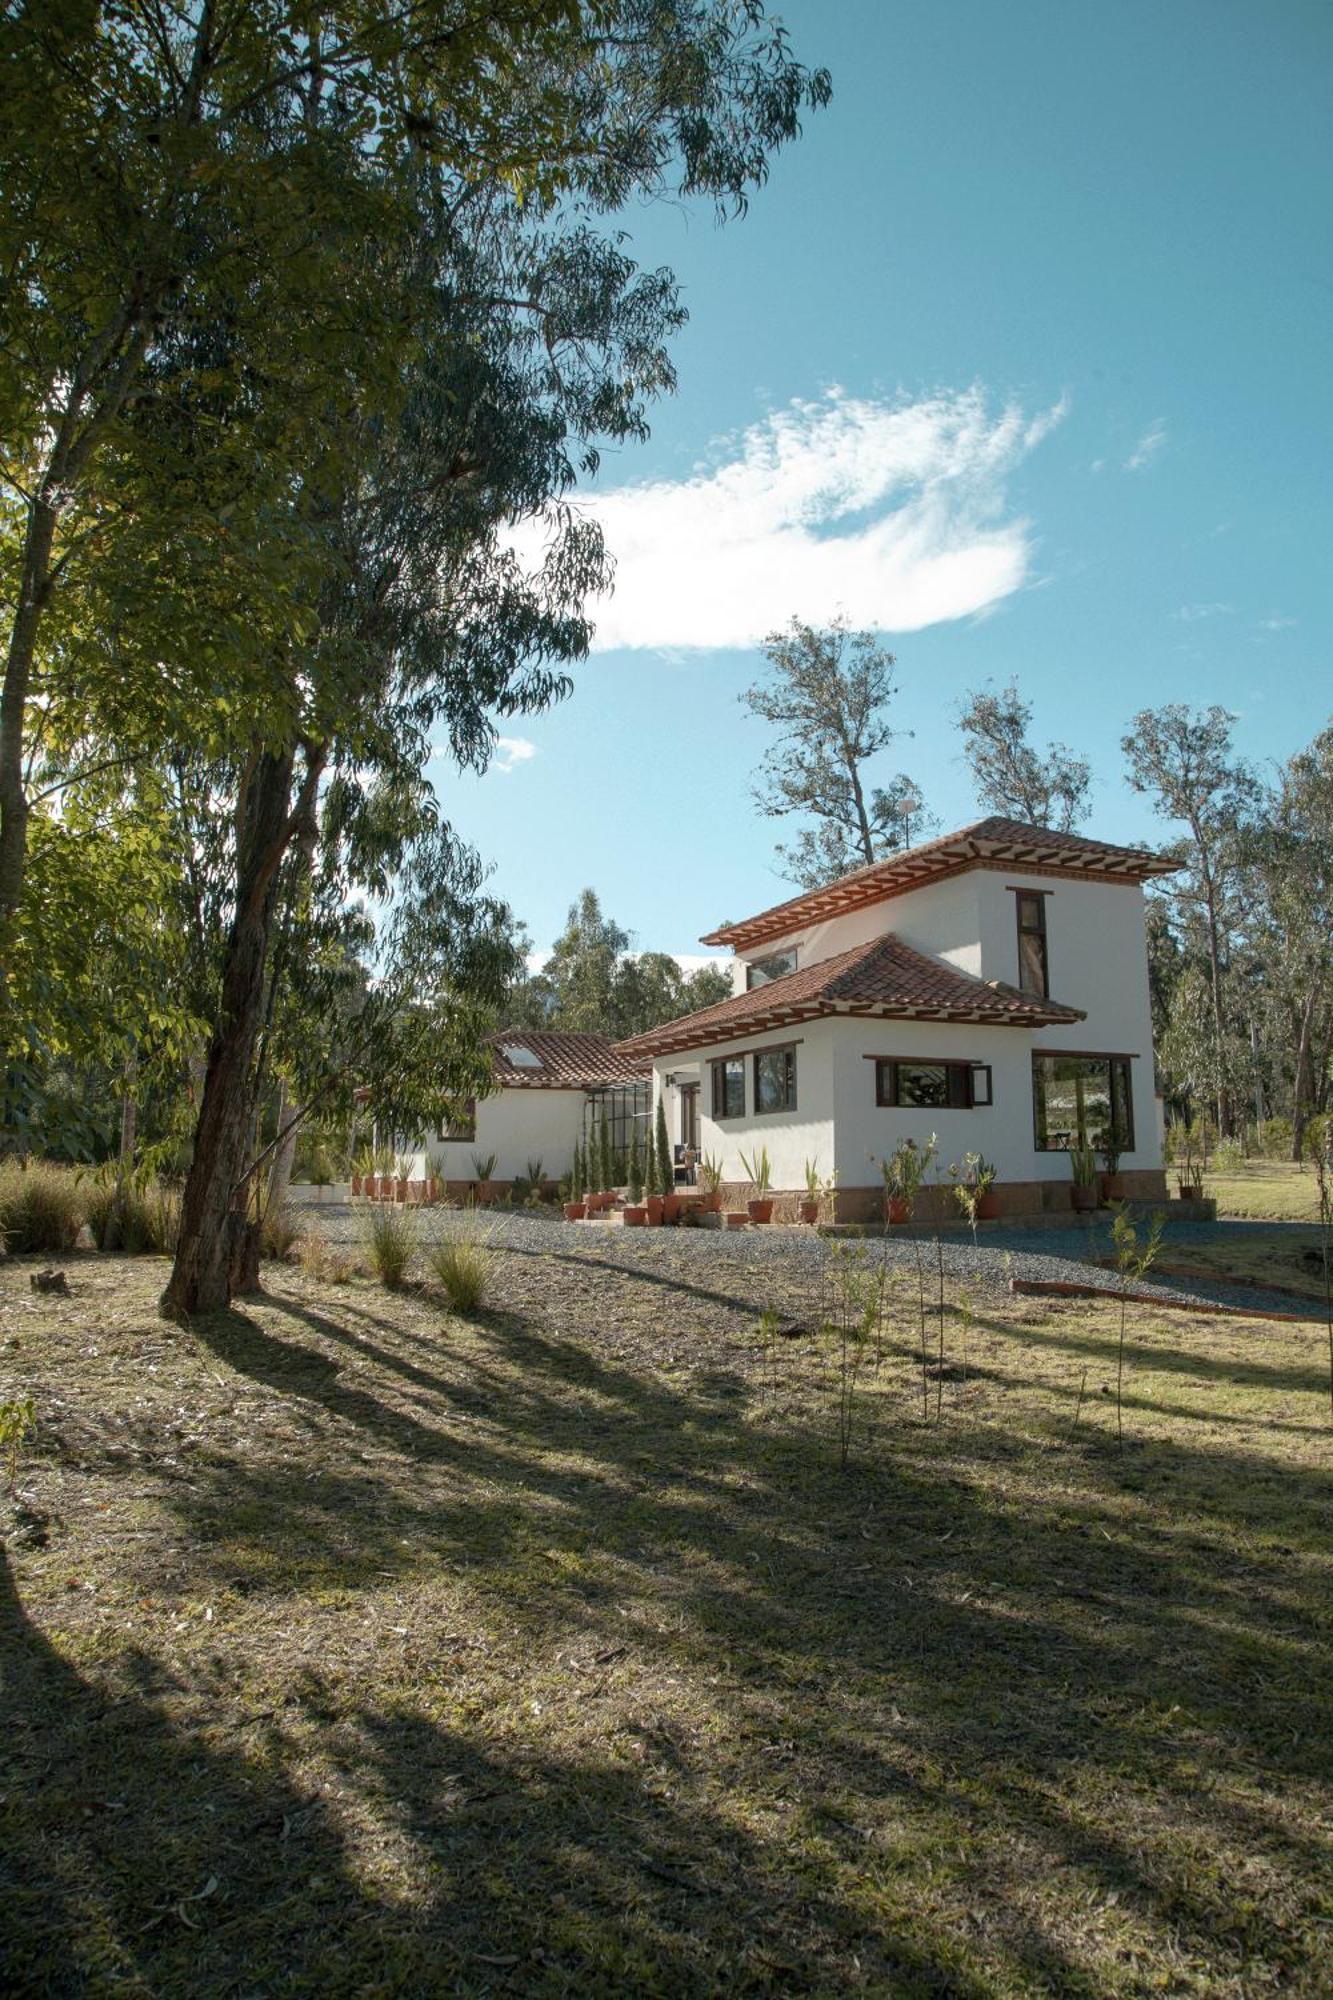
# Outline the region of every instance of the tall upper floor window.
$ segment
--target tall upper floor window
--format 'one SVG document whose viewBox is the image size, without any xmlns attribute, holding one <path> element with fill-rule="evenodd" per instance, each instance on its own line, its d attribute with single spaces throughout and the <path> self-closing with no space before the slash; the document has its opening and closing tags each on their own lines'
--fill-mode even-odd
<svg viewBox="0 0 1333 2000">
<path fill-rule="evenodd" d="M 1042 997 L 1050 997 L 1045 894 L 1020 890 L 1016 892 L 1019 981 L 1020 991 Z"/>
<path fill-rule="evenodd" d="M 747 963 L 746 970 L 746 990 L 752 990 L 784 977 L 796 970 L 798 962 L 798 948 L 794 946 L 787 949 Z"/>
</svg>

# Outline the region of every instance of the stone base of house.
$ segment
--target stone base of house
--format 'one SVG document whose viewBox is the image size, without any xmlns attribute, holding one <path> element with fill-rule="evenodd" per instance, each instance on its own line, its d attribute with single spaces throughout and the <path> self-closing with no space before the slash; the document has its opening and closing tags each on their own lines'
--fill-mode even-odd
<svg viewBox="0 0 1333 2000">
<path fill-rule="evenodd" d="M 997 1182 L 991 1191 L 997 1199 L 1000 1219 L 1068 1216 L 1073 1212 L 1069 1181 L 1033 1181 Z M 821 1221 L 839 1223 L 883 1223 L 885 1216 L 884 1188 L 881 1182 L 862 1187 L 839 1187 L 832 1199 L 821 1206 Z M 966 1221 L 951 1184 L 923 1186 L 917 1201 L 914 1220 L 927 1226 Z M 1167 1203 L 1166 1170 L 1123 1170 L 1121 1174 L 1125 1198 L 1136 1203 Z M 803 1191 L 773 1191 L 774 1222 L 797 1222 L 799 1203 L 806 1199 Z M 748 1183 L 723 1183 L 722 1208 L 728 1211 L 743 1210 L 753 1191 Z"/>
</svg>

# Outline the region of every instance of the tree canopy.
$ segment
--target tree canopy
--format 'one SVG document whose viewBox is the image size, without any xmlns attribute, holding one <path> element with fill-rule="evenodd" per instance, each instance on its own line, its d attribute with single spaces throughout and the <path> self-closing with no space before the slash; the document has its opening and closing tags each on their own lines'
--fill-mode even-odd
<svg viewBox="0 0 1333 2000">
<path fill-rule="evenodd" d="M 1027 740 L 1033 709 L 1020 698 L 1017 682 L 1012 679 L 998 694 L 990 687 L 970 693 L 961 714 L 960 723 L 979 805 L 991 812 L 1068 833 L 1085 820 L 1092 772 L 1089 761 L 1058 742 L 1049 744 L 1043 757 Z"/>
<path fill-rule="evenodd" d="M 741 696 L 749 711 L 778 730 L 777 739 L 764 754 L 754 797 L 760 812 L 769 817 L 803 816 L 815 824 L 800 829 L 793 843 L 776 850 L 783 872 L 804 889 L 818 886 L 918 839 L 928 823 L 920 790 L 903 772 L 880 784 L 873 783 L 867 766 L 900 735 L 888 717 L 894 694 L 895 656 L 877 644 L 873 632 L 853 632 L 842 622 L 819 630 L 794 617 L 788 630 L 769 634 L 762 646 L 771 674 Z"/>
</svg>

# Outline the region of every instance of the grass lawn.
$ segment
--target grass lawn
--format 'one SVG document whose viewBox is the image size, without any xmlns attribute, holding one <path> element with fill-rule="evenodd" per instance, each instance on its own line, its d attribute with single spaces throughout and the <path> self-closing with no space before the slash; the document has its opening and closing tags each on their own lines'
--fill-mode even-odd
<svg viewBox="0 0 1333 2000">
<path fill-rule="evenodd" d="M 1319 1213 L 1318 1187 L 1312 1167 L 1267 1159 L 1245 1162 L 1224 1172 L 1210 1170 L 1206 1177 L 1206 1192 L 1217 1199 L 1219 1217 L 1284 1221 L 1317 1221 Z"/>
<path fill-rule="evenodd" d="M 1240 1237 L 1228 1235 L 1213 1241 L 1195 1241 L 1168 1247 L 1155 1268 L 1162 1273 L 1247 1283 L 1322 1301 L 1325 1295 L 1322 1266 L 1323 1246 L 1319 1228 L 1297 1229 L 1289 1224 L 1270 1232 L 1258 1227 Z"/>
<path fill-rule="evenodd" d="M 0 1980 L 7 1992 L 133 1996 L 734 1995 L 1326 1994 L 1333 1955 L 1330 1422 L 1323 1328 L 1139 1311 L 1131 1318 L 1122 1453 L 1115 1442 L 1115 1311 L 1096 1302 L 1013 1300 L 949 1318 L 925 1420 L 911 1300 L 897 1295 L 881 1365 L 864 1373 L 841 1468 L 837 1354 L 812 1299 L 776 1298 L 798 1327 L 765 1347 L 752 1298 L 619 1269 L 606 1260 L 510 1253 L 497 1271 L 492 1311 L 465 1324 L 429 1293 L 322 1287 L 281 1269 L 266 1296 L 184 1334 L 154 1318 L 160 1263 L 70 1259 L 71 1299 L 36 1297 L 24 1262 L 0 1268 L 0 1394 L 33 1393 L 41 1421 L 3 1525 L 5 1732 Z"/>
</svg>

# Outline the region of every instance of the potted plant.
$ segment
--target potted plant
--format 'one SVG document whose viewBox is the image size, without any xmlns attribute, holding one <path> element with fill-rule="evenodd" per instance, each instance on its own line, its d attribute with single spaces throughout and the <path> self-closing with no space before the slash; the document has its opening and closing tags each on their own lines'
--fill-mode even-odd
<svg viewBox="0 0 1333 2000">
<path fill-rule="evenodd" d="M 1101 1196 L 1104 1204 L 1125 1199 L 1124 1181 L 1120 1173 L 1121 1152 L 1117 1136 L 1109 1130 L 1101 1133 L 1098 1146 L 1104 1169 L 1101 1178 Z"/>
<path fill-rule="evenodd" d="M 822 1184 L 817 1161 L 807 1157 L 804 1162 L 803 1171 L 806 1193 L 798 1205 L 798 1215 L 801 1222 L 807 1224 L 816 1224 L 819 1216 Z"/>
<path fill-rule="evenodd" d="M 647 1221 L 649 1226 L 660 1226 L 663 1220 L 663 1201 L 658 1183 L 659 1179 L 655 1137 L 651 1123 L 645 1131 L 645 1156 L 644 1179 Z"/>
<path fill-rule="evenodd" d="M 949 1168 L 955 1179 L 955 1194 L 969 1221 L 974 1225 L 977 1221 L 995 1219 L 999 1213 L 999 1201 L 992 1191 L 997 1169 L 979 1153 L 965 1153 L 961 1164 Z"/>
<path fill-rule="evenodd" d="M 723 1170 L 721 1162 L 716 1156 L 706 1155 L 701 1159 L 698 1169 L 700 1184 L 704 1191 L 700 1205 L 706 1212 L 721 1212 L 721 1191 L 723 1180 Z"/>
<path fill-rule="evenodd" d="M 910 1136 L 901 1142 L 892 1155 L 880 1162 L 885 1195 L 886 1219 L 890 1225 L 904 1225 L 912 1219 L 916 1201 L 931 1155 L 930 1150 L 922 1150 Z"/>
<path fill-rule="evenodd" d="M 752 1156 L 740 1155 L 743 1172 L 756 1190 L 755 1195 L 747 1204 L 750 1220 L 758 1225 L 771 1222 L 774 1204 L 771 1195 L 772 1179 L 771 1164 L 767 1148 L 763 1146 Z"/>
<path fill-rule="evenodd" d="M 1090 1146 L 1080 1146 L 1071 1149 L 1070 1156 L 1072 1178 L 1071 1203 L 1076 1212 L 1093 1212 L 1098 1206 L 1097 1169 L 1096 1155 Z"/>
<path fill-rule="evenodd" d="M 378 1199 L 383 1200 L 393 1199 L 394 1154 L 392 1147 L 380 1146 L 375 1149 L 374 1162 L 375 1193 Z"/>
<path fill-rule="evenodd" d="M 602 1198 L 600 1206 L 608 1210 L 614 1206 L 614 1164 L 609 1125 L 604 1113 L 600 1121 L 598 1135 L 598 1180 Z"/>
<path fill-rule="evenodd" d="M 486 1156 L 475 1152 L 471 1157 L 477 1184 L 477 1200 L 480 1205 L 490 1205 L 498 1199 L 499 1187 L 492 1179 L 497 1162 L 497 1154 L 492 1152 Z"/>
<path fill-rule="evenodd" d="M 564 1202 L 563 1213 L 567 1221 L 582 1220 L 587 1211 L 584 1196 L 584 1165 L 581 1145 L 576 1142 L 574 1150 L 572 1167 L 569 1179 L 567 1197 Z"/>
<path fill-rule="evenodd" d="M 627 1166 L 627 1203 L 623 1215 L 625 1226 L 643 1227 L 648 1219 L 648 1212 L 643 1203 L 643 1176 L 637 1123 L 633 1126 Z"/>
<path fill-rule="evenodd" d="M 678 1221 L 681 1205 L 676 1189 L 674 1160 L 667 1133 L 664 1098 L 659 1096 L 655 1119 L 656 1184 L 663 1203 L 663 1222 L 672 1223 Z"/>
<path fill-rule="evenodd" d="M 369 1181 L 373 1183 L 374 1169 L 374 1151 L 366 1145 L 357 1149 L 353 1157 L 351 1169 L 351 1192 L 353 1197 L 359 1197 L 368 1190 L 365 1184 Z"/>
<path fill-rule="evenodd" d="M 391 1198 L 405 1205 L 409 1199 L 411 1184 L 411 1156 L 404 1154 L 398 1157 L 394 1165 Z"/>
</svg>

